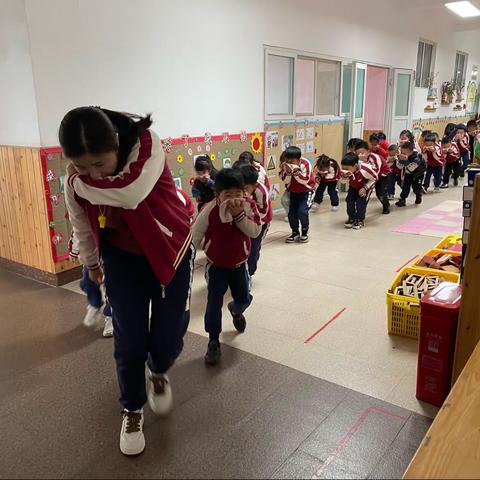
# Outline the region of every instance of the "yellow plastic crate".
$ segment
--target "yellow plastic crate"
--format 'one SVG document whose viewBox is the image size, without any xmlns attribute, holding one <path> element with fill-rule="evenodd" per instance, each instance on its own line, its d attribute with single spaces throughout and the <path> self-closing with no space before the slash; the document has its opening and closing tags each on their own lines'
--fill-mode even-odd
<svg viewBox="0 0 480 480">
<path fill-rule="evenodd" d="M 387 321 L 387 329 L 389 334 L 408 337 L 418 339 L 420 316 L 420 300 L 415 298 L 399 295 L 393 293 L 395 289 L 401 282 L 404 276 L 411 274 L 430 276 L 435 275 L 446 281 L 457 283 L 459 282 L 458 275 L 447 272 L 428 269 L 421 267 L 412 267 L 410 266 L 403 269 L 398 273 L 386 295 L 388 320 Z"/>
<path fill-rule="evenodd" d="M 444 273 L 456 276 L 455 283 L 460 283 L 460 273 L 448 272 L 441 270 L 423 266 L 419 265 L 422 260 L 425 256 L 433 257 L 440 254 L 449 254 L 449 255 L 461 257 L 463 253 L 458 252 L 440 249 L 436 249 L 430 250 L 419 256 L 414 261 L 410 266 L 417 269 L 422 269 L 426 271 L 428 270 L 430 275 L 440 275 Z"/>
<path fill-rule="evenodd" d="M 434 249 L 449 250 L 447 249 L 456 243 L 458 243 L 462 244 L 462 237 L 457 235 L 447 235 L 436 245 L 435 245 Z"/>
</svg>

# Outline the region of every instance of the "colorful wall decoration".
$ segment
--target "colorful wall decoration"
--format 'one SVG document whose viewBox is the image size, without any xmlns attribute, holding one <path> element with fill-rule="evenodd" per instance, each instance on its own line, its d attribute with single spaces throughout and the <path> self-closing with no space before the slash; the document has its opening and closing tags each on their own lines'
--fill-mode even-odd
<svg viewBox="0 0 480 480">
<path fill-rule="evenodd" d="M 48 217 L 52 254 L 55 263 L 64 260 L 68 259 L 68 245 L 71 232 L 71 227 L 68 217 L 64 196 L 64 179 L 66 172 L 66 167 L 67 163 L 59 146 L 52 148 L 41 148 L 40 153 Z"/>
<path fill-rule="evenodd" d="M 259 163 L 264 164 L 264 132 L 232 134 L 225 132 L 220 135 L 213 136 L 208 132 L 203 136 L 191 137 L 184 135 L 179 138 L 169 138 L 161 140 L 167 158 L 167 162 L 175 182 L 180 189 L 191 195 L 191 186 L 195 178 L 194 164 L 197 157 L 203 155 L 209 155 L 215 168 L 219 170 L 223 168 L 231 167 L 243 151 L 251 151 Z"/>
</svg>

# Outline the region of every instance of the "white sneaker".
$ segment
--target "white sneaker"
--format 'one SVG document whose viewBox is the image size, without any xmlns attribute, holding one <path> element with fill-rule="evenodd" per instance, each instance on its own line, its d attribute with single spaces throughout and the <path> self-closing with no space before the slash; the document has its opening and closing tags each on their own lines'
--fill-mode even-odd
<svg viewBox="0 0 480 480">
<path fill-rule="evenodd" d="M 112 317 L 110 316 L 105 316 L 105 321 L 104 325 L 103 334 L 102 332 L 103 337 L 112 337 L 113 335 L 113 324 Z"/>
<path fill-rule="evenodd" d="M 440 192 L 440 188 L 439 187 L 435 187 L 434 189 L 434 193 L 439 193 Z"/>
<path fill-rule="evenodd" d="M 154 374 L 148 369 L 148 378 L 150 384 L 148 390 L 148 401 L 151 409 L 157 416 L 166 416 L 172 410 L 173 404 L 173 394 L 168 376 L 163 374 Z"/>
<path fill-rule="evenodd" d="M 143 452 L 145 448 L 145 439 L 143 431 L 144 418 L 143 413 L 143 409 L 136 411 L 132 411 L 124 410 L 122 413 L 123 419 L 120 437 L 120 450 L 125 455 L 137 455 Z"/>
<path fill-rule="evenodd" d="M 87 305 L 87 312 L 85 316 L 83 321 L 83 325 L 89 328 L 91 328 L 97 325 L 100 319 L 101 315 L 101 308 L 96 308 L 90 305 Z"/>
<path fill-rule="evenodd" d="M 314 202 L 311 207 L 311 211 L 313 212 L 317 212 L 318 211 L 320 206 L 319 204 Z"/>
<path fill-rule="evenodd" d="M 288 223 L 289 221 L 289 219 L 287 215 L 285 218 L 284 216 L 284 221 Z"/>
<path fill-rule="evenodd" d="M 332 206 L 331 210 L 335 212 L 339 210 L 339 206 Z"/>
</svg>

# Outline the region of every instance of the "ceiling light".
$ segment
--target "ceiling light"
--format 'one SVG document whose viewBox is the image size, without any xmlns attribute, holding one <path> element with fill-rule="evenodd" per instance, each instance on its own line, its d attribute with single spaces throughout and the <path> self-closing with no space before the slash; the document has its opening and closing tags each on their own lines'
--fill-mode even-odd
<svg viewBox="0 0 480 480">
<path fill-rule="evenodd" d="M 480 10 L 476 7 L 469 1 L 460 1 L 447 3 L 444 5 L 453 12 L 458 15 L 464 18 L 480 16 Z"/>
</svg>

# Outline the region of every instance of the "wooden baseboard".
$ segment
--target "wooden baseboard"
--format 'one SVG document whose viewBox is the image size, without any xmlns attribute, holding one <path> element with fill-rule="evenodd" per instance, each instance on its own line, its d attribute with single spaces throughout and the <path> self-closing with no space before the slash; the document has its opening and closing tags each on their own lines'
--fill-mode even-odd
<svg viewBox="0 0 480 480">
<path fill-rule="evenodd" d="M 82 274 L 82 268 L 80 265 L 74 268 L 55 273 L 48 272 L 29 266 L 7 259 L 0 257 L 0 267 L 6 270 L 26 277 L 44 283 L 54 286 L 61 286 L 81 278 Z"/>
</svg>

